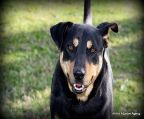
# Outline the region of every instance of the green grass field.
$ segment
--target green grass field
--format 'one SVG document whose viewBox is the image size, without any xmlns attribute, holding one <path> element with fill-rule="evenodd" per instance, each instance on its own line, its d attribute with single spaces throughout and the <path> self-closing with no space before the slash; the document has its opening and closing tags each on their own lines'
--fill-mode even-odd
<svg viewBox="0 0 144 119">
<path fill-rule="evenodd" d="M 69 0 L 63 0 L 55 2 L 49 1 L 40 0 L 20 2 L 20 0 L 16 1 L 5 1 L 4 5 L 0 8 L 2 12 L 2 19 L 0 24 L 1 30 L 0 34 L 2 38 L 0 46 L 1 51 L 2 61 L 1 65 L 3 69 L 3 76 L 1 76 L 1 107 L 1 113 L 3 113 L 4 117 L 8 119 L 43 119 L 50 118 L 49 108 L 50 90 L 51 80 L 57 60 L 59 56 L 59 52 L 51 38 L 49 30 L 50 26 L 62 21 L 71 21 L 75 23 L 82 23 L 83 19 L 83 1 Z M 114 2 L 110 1 L 106 2 L 106 1 L 99 2 L 93 1 L 92 7 L 93 13 L 93 23 L 95 26 L 104 21 L 117 22 L 119 26 L 119 33 L 117 34 L 111 33 L 109 43 L 111 63 L 113 68 L 114 77 L 115 79 L 113 84 L 114 94 L 114 112 L 140 112 L 142 108 L 142 102 L 144 102 L 143 82 L 142 73 L 143 54 L 141 51 L 142 41 L 142 37 L 143 21 L 141 17 L 141 11 L 140 6 L 137 2 L 129 1 L 118 1 Z"/>
</svg>

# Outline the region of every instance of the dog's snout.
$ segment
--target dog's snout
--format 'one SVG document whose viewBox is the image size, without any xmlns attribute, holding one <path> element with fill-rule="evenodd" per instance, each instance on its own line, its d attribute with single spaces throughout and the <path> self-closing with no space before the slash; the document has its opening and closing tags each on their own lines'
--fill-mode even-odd
<svg viewBox="0 0 144 119">
<path fill-rule="evenodd" d="M 75 79 L 80 80 L 84 78 L 85 72 L 83 68 L 81 69 L 74 70 L 74 75 Z"/>
</svg>

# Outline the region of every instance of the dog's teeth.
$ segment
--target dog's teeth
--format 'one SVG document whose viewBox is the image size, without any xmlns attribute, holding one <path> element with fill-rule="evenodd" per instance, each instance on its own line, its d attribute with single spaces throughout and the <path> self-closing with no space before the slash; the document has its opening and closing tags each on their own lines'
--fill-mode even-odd
<svg viewBox="0 0 144 119">
<path fill-rule="evenodd" d="M 74 88 L 79 91 L 83 90 L 84 86 L 85 85 L 82 85 L 78 87 L 77 88 L 77 84 L 74 84 Z"/>
</svg>

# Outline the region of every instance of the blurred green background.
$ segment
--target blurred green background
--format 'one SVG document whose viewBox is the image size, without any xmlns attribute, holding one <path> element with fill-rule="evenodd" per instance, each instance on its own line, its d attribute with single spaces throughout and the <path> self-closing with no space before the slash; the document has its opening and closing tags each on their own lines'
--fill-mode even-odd
<svg viewBox="0 0 144 119">
<path fill-rule="evenodd" d="M 49 28 L 56 23 L 63 21 L 71 21 L 75 23 L 82 23 L 83 19 L 83 0 L 59 0 L 55 1 L 45 0 L 26 1 L 16 0 L 13 1 L 5 1 L 0 10 L 2 14 L 0 24 L 1 33 L 0 31 L 1 39 L 1 51 L 2 61 L 1 65 L 3 70 L 1 77 L 1 112 L 6 119 L 50 119 L 49 105 L 51 80 L 57 60 L 59 56 L 59 52 L 50 35 Z M 93 24 L 95 26 L 105 21 L 116 22 L 119 26 L 119 33 L 117 34 L 111 33 L 109 43 L 111 62 L 115 79 L 113 83 L 114 95 L 114 112 L 140 112 L 142 108 L 142 104 L 144 101 L 144 93 L 142 88 L 143 84 L 142 60 L 143 62 L 142 44 L 143 20 L 141 16 L 141 4 L 135 1 L 114 1 L 106 0 L 100 1 L 92 0 Z"/>
</svg>

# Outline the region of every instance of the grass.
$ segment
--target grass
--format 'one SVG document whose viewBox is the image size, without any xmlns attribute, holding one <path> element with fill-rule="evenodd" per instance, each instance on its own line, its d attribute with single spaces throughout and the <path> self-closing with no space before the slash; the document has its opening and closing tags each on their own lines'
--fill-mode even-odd
<svg viewBox="0 0 144 119">
<path fill-rule="evenodd" d="M 52 75 L 59 55 L 59 52 L 51 38 L 49 31 L 49 27 L 61 21 L 71 21 L 77 23 L 82 23 L 83 17 L 83 1 L 69 1 L 67 0 L 54 2 L 41 0 L 43 1 L 27 1 L 23 2 L 19 1 L 9 1 L 5 2 L 3 8 L 0 9 L 4 11 L 3 13 L 3 17 L 1 21 L 1 32 L 2 40 L 1 45 L 5 46 L 1 53 L 3 57 L 3 63 L 0 64 L 4 67 L 3 76 L 3 84 L 1 84 L 2 91 L 1 98 L 1 111 L 5 118 L 18 119 L 44 119 L 50 116 L 49 110 L 50 88 Z M 142 59 L 141 44 L 143 24 L 140 13 L 140 5 L 136 2 L 121 1 L 115 2 L 110 1 L 106 2 L 105 1 L 99 2 L 94 1 L 92 6 L 93 12 L 93 24 L 97 25 L 102 22 L 107 21 L 113 21 L 118 23 L 119 27 L 119 33 L 117 34 L 111 33 L 110 41 L 109 42 L 111 62 L 115 79 L 113 84 L 114 94 L 114 112 L 140 112 L 142 108 L 141 104 L 144 100 L 144 94 L 142 90 L 143 81 L 142 74 Z"/>
</svg>

